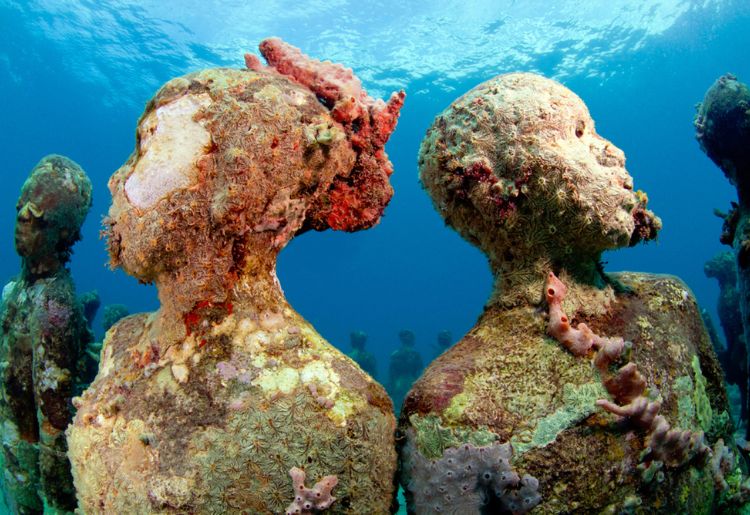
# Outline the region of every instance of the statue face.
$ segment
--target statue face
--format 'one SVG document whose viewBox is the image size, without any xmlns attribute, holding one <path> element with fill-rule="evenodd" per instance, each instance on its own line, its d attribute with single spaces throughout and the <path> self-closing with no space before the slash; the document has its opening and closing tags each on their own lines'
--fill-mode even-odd
<svg viewBox="0 0 750 515">
<path fill-rule="evenodd" d="M 552 152 L 552 164 L 562 176 L 563 180 L 570 179 L 576 190 L 576 201 L 567 205 L 584 221 L 583 226 L 588 228 L 598 240 L 603 235 L 607 248 L 626 246 L 635 230 L 633 211 L 638 203 L 633 188 L 633 181 L 625 166 L 625 156 L 622 150 L 596 133 L 594 124 L 584 103 L 577 97 L 571 94 L 566 100 L 564 109 L 559 112 L 559 126 L 562 131 L 549 133 L 541 131 L 540 145 Z"/>
<path fill-rule="evenodd" d="M 15 230 L 15 247 L 18 254 L 23 258 L 29 258 L 34 256 L 45 249 L 50 247 L 49 242 L 46 241 L 48 235 L 45 231 L 46 224 L 43 219 L 43 214 L 33 201 L 21 199 L 17 205 L 17 212 Z"/>
<path fill-rule="evenodd" d="M 659 226 L 658 219 L 645 209 L 646 196 L 633 191 L 632 179 L 625 168 L 624 152 L 596 133 L 593 121 L 583 101 L 571 91 L 555 81 L 531 73 L 515 73 L 496 77 L 476 87 L 452 103 L 435 121 L 429 130 L 420 150 L 420 178 L 445 220 L 468 240 L 482 249 L 495 264 L 527 258 L 530 254 L 563 259 L 582 254 L 590 256 L 654 236 Z"/>
<path fill-rule="evenodd" d="M 15 245 L 18 253 L 22 258 L 35 260 L 42 259 L 49 263 L 56 260 L 63 262 L 67 260 L 70 248 L 80 238 L 80 229 L 91 206 L 92 198 L 92 189 L 90 181 L 80 166 L 66 157 L 53 154 L 45 157 L 37 164 L 23 185 L 16 207 Z"/>
</svg>

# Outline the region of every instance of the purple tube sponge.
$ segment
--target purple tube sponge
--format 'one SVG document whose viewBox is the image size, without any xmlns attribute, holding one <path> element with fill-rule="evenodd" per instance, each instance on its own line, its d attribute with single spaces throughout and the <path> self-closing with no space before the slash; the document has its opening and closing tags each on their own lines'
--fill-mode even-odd
<svg viewBox="0 0 750 515">
<path fill-rule="evenodd" d="M 326 476 L 316 483 L 313 488 L 309 488 L 305 487 L 305 481 L 306 475 L 304 471 L 294 466 L 289 472 L 292 479 L 295 493 L 295 499 L 289 506 L 286 511 L 286 515 L 309 515 L 315 512 L 321 512 L 329 508 L 336 499 L 331 493 L 332 489 L 337 485 L 338 481 L 337 476 L 333 475 Z"/>
<path fill-rule="evenodd" d="M 592 360 L 601 374 L 604 386 L 615 402 L 603 399 L 595 403 L 604 410 L 627 420 L 647 434 L 647 449 L 640 458 L 646 463 L 657 461 L 671 467 L 681 466 L 697 456 L 704 456 L 712 452 L 705 443 L 702 432 L 674 429 L 660 413 L 661 403 L 645 398 L 646 382 L 634 363 L 628 363 L 612 374 L 609 366 L 619 361 L 627 346 L 623 339 L 602 337 L 594 333 L 583 322 L 574 328 L 562 308 L 567 287 L 550 271 L 546 284 L 545 293 L 549 309 L 548 333 L 562 344 L 575 356 L 587 356 L 591 350 L 597 351 Z"/>
</svg>

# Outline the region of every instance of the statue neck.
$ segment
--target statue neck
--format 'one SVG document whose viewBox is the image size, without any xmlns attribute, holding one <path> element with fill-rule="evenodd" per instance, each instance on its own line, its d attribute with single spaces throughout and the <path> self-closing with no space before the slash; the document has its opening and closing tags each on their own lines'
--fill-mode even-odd
<svg viewBox="0 0 750 515">
<path fill-rule="evenodd" d="M 21 276 L 24 281 L 28 283 L 32 283 L 38 280 L 55 276 L 59 272 L 64 269 L 64 265 L 60 261 L 57 255 L 50 255 L 50 256 L 31 258 L 22 258 L 21 267 Z"/>
<path fill-rule="evenodd" d="M 504 309 L 521 306 L 538 306 L 542 301 L 545 281 L 549 271 L 553 271 L 558 275 L 563 274 L 567 280 L 583 288 L 601 289 L 606 285 L 607 281 L 599 261 L 600 254 L 588 257 L 579 255 L 575 258 L 553 258 L 549 256 L 532 256 L 522 261 L 491 263 L 494 280 L 493 290 L 485 309 Z"/>
<path fill-rule="evenodd" d="M 280 312 L 289 306 L 276 276 L 276 259 L 278 251 L 274 251 L 264 254 L 245 254 L 244 269 L 223 274 L 218 273 L 210 268 L 210 258 L 206 262 L 192 261 L 190 265 L 171 273 L 164 274 L 156 280 L 160 304 L 156 319 L 161 332 L 168 332 L 174 335 L 174 339 L 183 339 L 197 328 L 201 324 L 219 323 L 222 319 L 231 314 L 243 318 L 254 318 Z"/>
</svg>

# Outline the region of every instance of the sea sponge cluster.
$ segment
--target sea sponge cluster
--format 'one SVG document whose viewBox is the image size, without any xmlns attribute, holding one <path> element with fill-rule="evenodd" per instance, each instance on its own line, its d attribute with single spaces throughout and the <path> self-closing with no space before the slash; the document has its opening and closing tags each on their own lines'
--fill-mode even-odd
<svg viewBox="0 0 750 515">
<path fill-rule="evenodd" d="M 412 499 L 411 507 L 418 513 L 479 513 L 485 510 L 489 513 L 506 512 L 517 514 L 527 513 L 542 500 L 538 490 L 538 481 L 530 475 L 519 476 L 511 467 L 512 449 L 510 444 L 493 443 L 485 446 L 475 446 L 468 443 L 445 449 L 441 458 L 430 460 L 423 456 L 414 443 L 415 438 L 413 430 L 408 434 L 402 467 L 406 482 L 407 493 Z"/>
<path fill-rule="evenodd" d="M 661 402 L 646 397 L 647 384 L 634 363 L 628 363 L 612 373 L 609 368 L 621 359 L 626 346 L 622 338 L 608 338 L 597 335 L 582 323 L 573 329 L 568 317 L 561 309 L 567 288 L 551 271 L 548 276 L 545 292 L 549 310 L 548 333 L 574 354 L 583 357 L 596 350 L 593 361 L 601 375 L 605 386 L 615 402 L 604 399 L 597 400 L 596 404 L 609 412 L 625 419 L 645 433 L 647 446 L 640 459 L 646 464 L 645 470 L 652 472 L 661 468 L 662 464 L 672 467 L 678 467 L 697 457 L 702 458 L 712 453 L 711 449 L 705 444 L 703 432 L 673 429 L 664 416 L 659 414 Z M 699 386 L 705 389 L 705 380 L 696 374 L 696 378 L 704 382 Z M 707 409 L 711 411 L 710 405 L 706 399 Z M 696 357 L 694 366 L 699 368 Z"/>
</svg>

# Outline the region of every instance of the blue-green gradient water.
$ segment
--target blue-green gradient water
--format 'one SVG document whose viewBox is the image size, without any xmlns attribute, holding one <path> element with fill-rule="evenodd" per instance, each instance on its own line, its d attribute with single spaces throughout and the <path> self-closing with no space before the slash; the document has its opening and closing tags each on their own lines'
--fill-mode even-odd
<svg viewBox="0 0 750 515">
<path fill-rule="evenodd" d="M 698 149 L 692 125 L 694 106 L 717 76 L 729 71 L 750 82 L 750 2 L 746 0 L 461 0 L 348 2 L 343 0 L 281 1 L 146 0 L 142 1 L 0 1 L 0 150 L 2 181 L 0 192 L 0 280 L 5 282 L 18 272 L 19 262 L 13 247 L 14 201 L 27 174 L 41 157 L 52 152 L 67 155 L 82 165 L 94 183 L 95 201 L 71 264 L 79 292 L 97 288 L 104 304 L 125 303 L 132 312 L 156 309 L 155 290 L 105 266 L 107 258 L 98 230 L 110 201 L 106 180 L 133 151 L 135 124 L 148 98 L 168 79 L 202 68 L 220 66 L 243 67 L 243 52 L 255 52 L 260 39 L 277 35 L 313 57 L 341 62 L 353 68 L 372 96 L 384 97 L 402 87 L 408 94 L 397 130 L 386 147 L 394 164 L 395 196 L 379 226 L 359 233 L 308 233 L 294 240 L 281 254 L 278 273 L 289 300 L 328 340 L 348 352 L 349 332 L 358 328 L 369 333 L 369 346 L 380 362 L 380 380 L 384 379 L 388 356 L 398 345 L 397 331 L 408 327 L 416 333 L 418 348 L 428 362 L 438 330 L 449 329 L 456 340 L 474 323 L 490 291 L 491 279 L 484 257 L 445 226 L 418 183 L 416 161 L 418 145 L 433 117 L 467 89 L 502 72 L 533 71 L 558 79 L 579 94 L 589 106 L 600 133 L 625 151 L 636 188 L 645 190 L 665 226 L 657 243 L 605 255 L 609 270 L 633 270 L 677 274 L 693 288 L 700 302 L 714 313 L 718 290 L 714 281 L 703 277 L 703 263 L 719 251 L 720 220 L 712 214 L 714 208 L 726 209 L 735 194 L 721 173 Z"/>
</svg>

